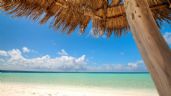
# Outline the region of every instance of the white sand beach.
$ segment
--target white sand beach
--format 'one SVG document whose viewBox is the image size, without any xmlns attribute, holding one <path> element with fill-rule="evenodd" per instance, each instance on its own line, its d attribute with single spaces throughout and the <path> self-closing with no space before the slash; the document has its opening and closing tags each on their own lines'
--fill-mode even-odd
<svg viewBox="0 0 171 96">
<path fill-rule="evenodd" d="M 1 81 L 0 86 L 0 96 L 158 96 L 157 92 L 154 90 L 146 89 L 142 90 L 138 89 L 131 89 L 127 90 L 123 89 L 124 90 L 118 89 L 100 88 L 88 87 L 82 87 L 66 86 L 62 86 L 56 85 L 58 86 L 42 85 L 34 84 L 16 83 L 2 83 Z"/>
</svg>

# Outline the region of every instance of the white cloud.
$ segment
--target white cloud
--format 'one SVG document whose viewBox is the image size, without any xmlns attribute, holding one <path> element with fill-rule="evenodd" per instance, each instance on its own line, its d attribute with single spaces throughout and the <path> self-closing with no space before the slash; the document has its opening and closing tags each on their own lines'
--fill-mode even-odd
<svg viewBox="0 0 171 96">
<path fill-rule="evenodd" d="M 62 56 L 67 56 L 69 54 L 63 49 L 57 53 Z"/>
<path fill-rule="evenodd" d="M 86 66 L 86 70 L 92 72 L 118 72 L 127 71 L 127 65 L 119 64 L 105 64 L 103 65 L 90 66 Z"/>
<path fill-rule="evenodd" d="M 0 50 L 0 56 L 7 56 L 7 52 L 3 50 Z"/>
<path fill-rule="evenodd" d="M 143 64 L 145 63 L 141 60 L 138 61 L 134 62 L 132 62 L 128 63 L 128 67 L 131 69 L 137 69 Z"/>
<path fill-rule="evenodd" d="M 82 64 L 80 63 L 85 63 L 84 60 L 86 59 L 86 55 L 83 55 L 77 59 L 76 62 L 77 63 Z"/>
<path fill-rule="evenodd" d="M 128 63 L 128 65 L 129 67 L 134 69 L 138 68 L 138 65 L 135 63 Z"/>
<path fill-rule="evenodd" d="M 22 52 L 18 49 L 13 49 L 8 51 L 0 50 L 0 52 L 4 53 L 8 53 L 7 54 L 2 56 L 4 58 L 0 58 L 0 64 L 2 65 L 0 69 L 23 70 L 44 70 L 61 71 L 74 71 L 78 70 L 83 66 L 88 63 L 86 61 L 86 57 L 85 55 L 79 56 L 81 57 L 77 57 L 69 56 L 70 55 L 65 56 L 63 56 L 67 54 L 63 54 L 59 57 L 55 57 L 53 58 L 48 55 L 43 56 L 29 59 L 30 58 L 25 58 L 22 54 Z M 64 50 L 61 52 L 65 52 Z"/>
<path fill-rule="evenodd" d="M 165 34 L 164 32 L 164 37 L 166 41 L 170 46 L 171 44 L 171 32 L 166 32 Z"/>
<path fill-rule="evenodd" d="M 22 49 L 23 53 L 29 53 L 30 51 L 31 50 L 26 47 L 23 47 Z"/>
<path fill-rule="evenodd" d="M 7 52 L 8 54 L 11 58 L 12 59 L 17 59 L 15 60 L 19 59 L 22 59 L 23 57 L 21 51 L 18 49 L 14 49 L 12 50 L 11 50 Z"/>
<path fill-rule="evenodd" d="M 60 56 L 52 57 L 50 55 L 46 55 L 38 57 L 32 58 L 27 58 L 23 56 L 22 52 L 18 49 L 13 49 L 8 51 L 2 50 L 0 50 L 1 57 L 0 60 L 0 70 L 20 70 L 45 71 L 67 71 L 71 72 L 80 71 L 88 72 L 86 71 L 93 72 L 115 72 L 134 71 L 139 71 L 140 69 L 144 71 L 143 67 L 143 61 L 129 62 L 131 63 L 125 64 L 106 64 L 100 65 L 102 64 L 96 65 L 95 65 L 88 63 L 88 61 L 86 57 L 86 55 L 82 55 L 79 57 L 75 57 L 68 54 L 64 49 L 57 53 L 60 53 Z"/>
<path fill-rule="evenodd" d="M 94 72 L 126 72 L 141 71 L 147 71 L 146 66 L 145 68 L 144 64 L 142 60 L 141 60 L 134 62 L 130 62 L 126 64 L 106 64 L 98 66 L 99 65 L 95 66 L 86 66 L 87 69 L 86 70 Z"/>
</svg>

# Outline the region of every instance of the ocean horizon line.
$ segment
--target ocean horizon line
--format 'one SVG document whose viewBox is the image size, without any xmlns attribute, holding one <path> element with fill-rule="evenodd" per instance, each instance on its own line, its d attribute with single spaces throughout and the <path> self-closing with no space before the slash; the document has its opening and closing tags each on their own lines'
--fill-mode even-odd
<svg viewBox="0 0 171 96">
<path fill-rule="evenodd" d="M 80 71 L 76 72 L 74 72 L 70 71 L 72 72 L 58 71 L 32 71 L 18 70 L 0 70 L 1 73 L 109 73 L 113 74 L 111 73 L 118 74 L 149 74 L 149 72 L 102 72 L 104 71 L 100 72 L 78 72 Z"/>
</svg>

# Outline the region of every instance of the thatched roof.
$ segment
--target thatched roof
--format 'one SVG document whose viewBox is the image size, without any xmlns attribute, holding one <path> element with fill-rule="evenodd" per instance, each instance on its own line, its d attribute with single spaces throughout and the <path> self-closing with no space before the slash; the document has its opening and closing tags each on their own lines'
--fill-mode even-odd
<svg viewBox="0 0 171 96">
<path fill-rule="evenodd" d="M 59 29 L 63 31 L 67 31 L 69 33 L 73 32 L 76 28 L 80 27 L 80 32 L 84 32 L 86 28 L 90 21 L 92 21 L 92 25 L 95 33 L 102 35 L 105 33 L 108 37 L 109 36 L 113 33 L 115 33 L 119 37 L 122 33 L 130 31 L 129 30 L 129 26 L 126 17 L 124 6 L 122 0 L 113 0 L 109 4 L 108 0 L 1 0 L 1 1 L 0 5 L 3 10 L 14 16 L 18 17 L 25 16 L 30 18 L 34 20 L 40 20 L 40 23 L 43 24 L 47 22 L 49 20 L 51 20 L 52 24 L 55 29 Z M 160 25 L 161 22 L 166 21 L 170 23 L 171 19 L 171 9 L 169 8 L 171 0 L 147 0 L 157 24 Z"/>
</svg>

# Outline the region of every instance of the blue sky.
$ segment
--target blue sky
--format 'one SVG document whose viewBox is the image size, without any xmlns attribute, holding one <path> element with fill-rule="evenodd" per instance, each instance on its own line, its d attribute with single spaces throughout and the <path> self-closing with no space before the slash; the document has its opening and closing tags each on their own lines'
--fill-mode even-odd
<svg viewBox="0 0 171 96">
<path fill-rule="evenodd" d="M 147 71 L 145 67 L 139 52 L 137 48 L 133 38 L 131 32 L 121 37 L 117 37 L 111 36 L 109 39 L 104 36 L 97 38 L 93 37 L 91 33 L 92 28 L 90 24 L 83 35 L 80 35 L 77 29 L 73 34 L 69 35 L 65 33 L 59 31 L 55 31 L 49 27 L 49 24 L 41 25 L 40 26 L 38 22 L 34 22 L 26 18 L 14 18 L 2 12 L 0 14 L 0 67 L 1 70 L 33 70 L 40 71 L 44 70 L 49 71 L 102 71 L 113 72 L 117 71 L 118 72 L 129 71 L 133 72 L 138 71 Z M 163 35 L 167 41 L 170 46 L 171 44 L 171 26 L 167 24 L 163 24 L 161 31 Z"/>
</svg>

